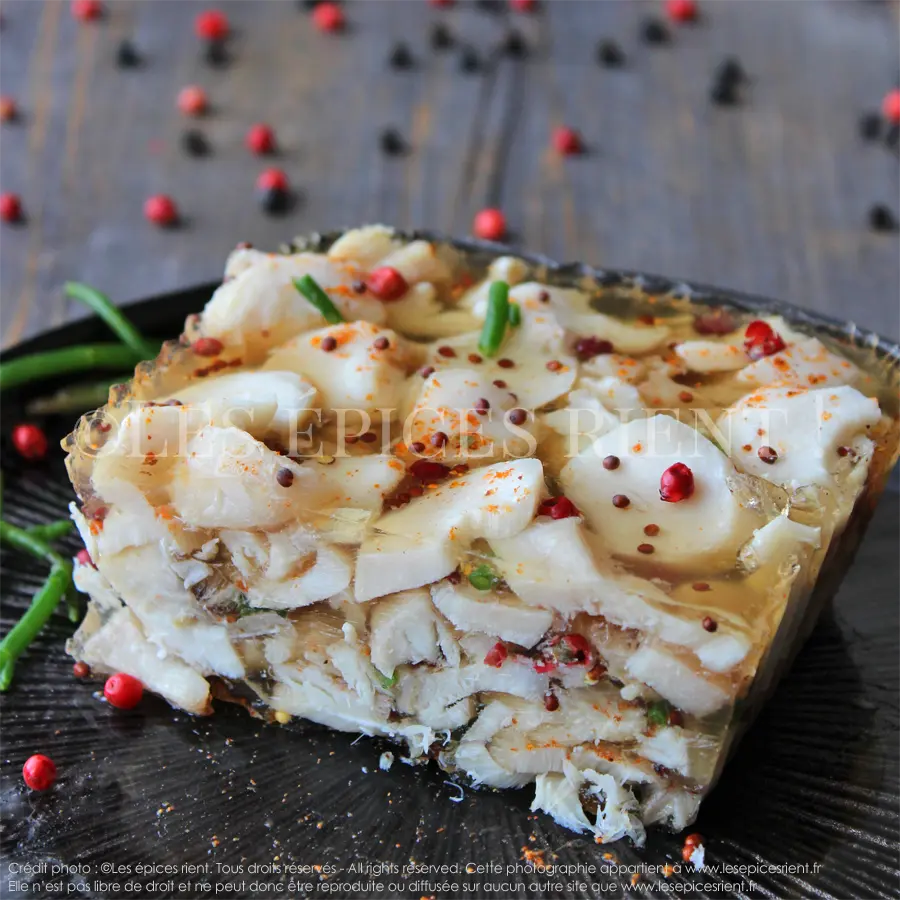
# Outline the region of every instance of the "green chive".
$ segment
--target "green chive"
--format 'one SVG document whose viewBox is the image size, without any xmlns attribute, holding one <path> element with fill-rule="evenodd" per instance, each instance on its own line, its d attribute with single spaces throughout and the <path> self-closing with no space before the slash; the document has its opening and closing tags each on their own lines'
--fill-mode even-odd
<svg viewBox="0 0 900 900">
<path fill-rule="evenodd" d="M 310 275 L 305 275 L 298 279 L 294 278 L 293 283 L 296 288 L 323 316 L 328 324 L 338 324 L 343 322 L 344 318 L 329 297 Z"/>
<path fill-rule="evenodd" d="M 108 401 L 110 385 L 129 382 L 132 374 L 122 374 L 118 376 L 109 376 L 101 381 L 84 383 L 62 388 L 54 393 L 36 398 L 26 404 L 26 412 L 30 415 L 39 415 L 81 413 L 104 406 Z"/>
<path fill-rule="evenodd" d="M 61 349 L 35 353 L 6 362 L 0 363 L 0 390 L 5 390 L 29 382 L 78 371 L 95 371 L 99 369 L 122 369 L 140 362 L 143 357 L 130 348 L 119 344 L 103 343 L 67 347 Z"/>
<path fill-rule="evenodd" d="M 509 306 L 508 320 L 511 327 L 517 327 L 521 325 L 522 316 L 521 311 L 521 307 L 516 303 L 511 303 Z"/>
<path fill-rule="evenodd" d="M 396 671 L 389 677 L 385 675 L 373 666 L 374 673 L 377 679 L 383 688 L 388 689 L 394 686 L 398 679 Z"/>
<path fill-rule="evenodd" d="M 506 282 L 498 281 L 490 284 L 487 313 L 478 346 L 480 351 L 484 356 L 493 357 L 500 349 L 509 317 L 509 302 L 508 297 L 509 287 Z"/>
<path fill-rule="evenodd" d="M 96 313 L 120 339 L 126 346 L 130 348 L 143 359 L 152 359 L 159 353 L 159 345 L 147 340 L 109 299 L 106 295 L 89 286 L 76 282 L 65 282 L 64 291 L 67 296 L 83 303 Z"/>
<path fill-rule="evenodd" d="M 489 566 L 485 564 L 481 564 L 472 571 L 468 577 L 469 583 L 476 589 L 480 591 L 486 591 L 491 589 L 495 586 L 499 579 L 495 571 Z"/>
<path fill-rule="evenodd" d="M 32 526 L 26 530 L 29 535 L 45 542 L 52 542 L 70 533 L 74 527 L 74 523 L 69 519 L 62 519 L 47 524 Z"/>
<path fill-rule="evenodd" d="M 663 700 L 651 702 L 647 708 L 647 717 L 649 724 L 656 726 L 661 726 L 667 724 L 670 708 L 670 704 Z"/>
</svg>

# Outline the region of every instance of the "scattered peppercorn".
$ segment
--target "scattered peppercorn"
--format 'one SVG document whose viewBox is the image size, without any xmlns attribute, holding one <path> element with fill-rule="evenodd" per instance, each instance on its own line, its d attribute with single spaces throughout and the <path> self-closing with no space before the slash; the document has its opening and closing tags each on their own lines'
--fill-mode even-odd
<svg viewBox="0 0 900 900">
<path fill-rule="evenodd" d="M 207 43 L 204 52 L 204 58 L 207 64 L 213 68 L 223 68 L 228 66 L 230 59 L 226 42 L 223 40 L 212 40 Z"/>
<path fill-rule="evenodd" d="M 23 217 L 22 205 L 18 195 L 11 193 L 4 193 L 0 195 L 0 220 L 9 223 L 15 223 L 21 221 Z"/>
<path fill-rule="evenodd" d="M 294 474 L 291 469 L 284 467 L 277 470 L 276 477 L 277 482 L 281 487 L 290 488 L 294 481 Z"/>
<path fill-rule="evenodd" d="M 604 67 L 617 67 L 622 66 L 625 60 L 625 56 L 619 45 L 614 40 L 604 39 L 598 42 L 595 54 L 597 62 Z"/>
<path fill-rule="evenodd" d="M 549 712 L 555 712 L 559 707 L 559 701 L 556 695 L 551 691 L 547 691 L 544 696 L 544 702 L 545 710 Z"/>
<path fill-rule="evenodd" d="M 291 206 L 291 198 L 287 176 L 282 170 L 275 168 L 270 168 L 263 171 L 259 176 L 256 182 L 256 187 L 261 205 L 264 211 L 273 214 L 285 213 Z"/>
<path fill-rule="evenodd" d="M 676 462 L 662 473 L 660 481 L 659 496 L 665 502 L 679 502 L 687 499 L 694 493 L 694 477 L 691 469 L 684 463 Z"/>
<path fill-rule="evenodd" d="M 351 285 L 351 289 L 358 294 L 362 294 L 366 292 L 367 288 L 365 281 L 356 281 Z"/>
<path fill-rule="evenodd" d="M 445 432 L 438 431 L 431 435 L 430 440 L 431 445 L 437 448 L 443 447 L 449 440 L 448 436 Z"/>
<path fill-rule="evenodd" d="M 337 341 L 332 335 L 327 335 L 321 339 L 320 348 L 327 353 L 333 352 L 337 347 Z"/>
<path fill-rule="evenodd" d="M 138 705 L 142 698 L 144 689 L 143 684 L 137 679 L 125 673 L 116 673 L 108 678 L 104 687 L 104 695 L 110 704 L 120 709 L 131 709 Z"/>
<path fill-rule="evenodd" d="M 677 709 L 673 708 L 669 710 L 667 718 L 667 724 L 672 727 L 683 727 L 684 723 L 684 717 L 682 712 Z"/>
<path fill-rule="evenodd" d="M 900 124 L 900 87 L 887 92 L 884 97 L 882 103 L 882 114 L 887 122 Z"/>
<path fill-rule="evenodd" d="M 872 141 L 876 140 L 880 137 L 881 133 L 882 120 L 879 114 L 874 112 L 866 112 L 860 118 L 858 124 L 858 130 L 861 138 L 868 141 Z"/>
<path fill-rule="evenodd" d="M 607 455 L 602 461 L 603 468 L 609 471 L 617 469 L 620 465 L 620 458 L 614 455 Z"/>
<path fill-rule="evenodd" d="M 160 194 L 151 196 L 145 201 L 143 209 L 144 215 L 147 220 L 161 227 L 171 227 L 178 222 L 179 216 L 177 208 L 173 200 L 167 195 Z"/>
<path fill-rule="evenodd" d="M 391 68 L 399 70 L 408 70 L 414 67 L 415 61 L 407 45 L 402 42 L 398 42 L 392 49 L 388 59 L 388 64 Z"/>
<path fill-rule="evenodd" d="M 762 320 L 755 320 L 748 325 L 745 334 L 744 348 L 750 358 L 756 360 L 773 355 L 785 349 L 786 345 L 784 341 L 769 324 Z"/>
<path fill-rule="evenodd" d="M 845 457 L 849 455 L 852 451 L 851 447 L 844 446 L 840 446 L 837 448 L 837 452 L 840 457 Z"/>
<path fill-rule="evenodd" d="M 85 548 L 83 548 L 78 551 L 75 558 L 78 565 L 89 565 L 93 567 L 93 563 L 89 551 Z"/>
<path fill-rule="evenodd" d="M 219 355 L 224 348 L 222 341 L 213 337 L 200 337 L 192 343 L 191 347 L 193 352 L 197 355 L 205 357 L 211 357 Z"/>
<path fill-rule="evenodd" d="M 643 530 L 644 534 L 651 537 L 658 535 L 660 531 L 660 527 L 656 524 L 651 523 L 645 526 Z"/>
<path fill-rule="evenodd" d="M 711 617 L 707 616 L 702 621 L 702 626 L 704 630 L 711 633 L 716 631 L 718 627 L 717 621 Z"/>
<path fill-rule="evenodd" d="M 729 312 L 721 308 L 717 308 L 697 315 L 694 319 L 693 327 L 697 333 L 706 335 L 710 334 L 719 335 L 730 333 L 736 329 L 737 323 Z"/>
<path fill-rule="evenodd" d="M 346 25 L 344 14 L 340 6 L 332 2 L 322 2 L 317 4 L 313 11 L 312 15 L 313 23 L 318 30 L 329 33 L 334 33 L 342 31 Z"/>
<path fill-rule="evenodd" d="M 778 455 L 772 447 L 764 445 L 758 449 L 758 457 L 763 462 L 770 465 L 774 464 L 778 459 Z"/>
<path fill-rule="evenodd" d="M 437 351 L 440 356 L 447 358 L 453 358 L 457 355 L 455 349 L 448 345 L 443 345 L 438 347 Z"/>
<path fill-rule="evenodd" d="M 384 350 L 390 348 L 390 343 L 388 338 L 384 336 L 380 336 L 374 341 L 373 345 L 374 349 L 379 350 Z"/>
<path fill-rule="evenodd" d="M 413 477 L 422 482 L 434 482 L 445 478 L 449 473 L 448 467 L 432 460 L 424 459 L 418 459 L 408 467 L 408 471 Z M 415 496 L 419 496 L 414 489 L 410 492 Z"/>
<path fill-rule="evenodd" d="M 870 209 L 868 215 L 868 221 L 870 229 L 877 232 L 892 232 L 898 229 L 896 218 L 889 208 L 883 204 L 875 204 Z"/>
<path fill-rule="evenodd" d="M 435 369 L 433 366 L 423 366 L 418 370 L 418 374 L 423 378 L 427 379 L 429 377 L 434 373 Z"/>
<path fill-rule="evenodd" d="M 210 152 L 211 148 L 204 134 L 200 131 L 196 129 L 188 129 L 181 135 L 181 143 L 184 150 L 189 156 L 196 157 L 207 156 Z"/>
<path fill-rule="evenodd" d="M 478 72 L 482 66 L 481 60 L 474 48 L 467 46 L 461 49 L 459 60 L 459 68 L 461 72 L 469 74 Z"/>
<path fill-rule="evenodd" d="M 497 361 L 497 365 L 501 368 L 509 369 L 514 368 L 515 364 L 513 360 L 506 358 L 502 358 Z"/>
<path fill-rule="evenodd" d="M 375 443 L 378 439 L 378 435 L 373 432 L 366 432 L 360 436 L 360 440 L 365 443 Z"/>
<path fill-rule="evenodd" d="M 276 144 L 274 131 L 269 125 L 262 123 L 256 123 L 248 131 L 245 137 L 245 143 L 248 149 L 253 153 L 257 155 L 263 155 L 272 154 L 275 150 Z"/>
<path fill-rule="evenodd" d="M 34 754 L 26 761 L 23 767 L 23 777 L 26 784 L 30 789 L 38 791 L 46 791 L 55 783 L 57 776 L 57 768 L 50 758 L 42 754 Z"/>
<path fill-rule="evenodd" d="M 900 123 L 895 123 L 890 125 L 885 134 L 884 141 L 885 145 L 890 149 L 896 149 L 900 144 Z"/>
<path fill-rule="evenodd" d="M 695 582 L 692 586 L 692 590 L 699 592 L 705 592 L 711 590 L 711 586 L 705 582 Z"/>
<path fill-rule="evenodd" d="M 467 358 L 470 363 L 475 364 L 479 364 L 483 362 L 483 358 L 479 354 L 475 353 L 470 353 Z"/>
<path fill-rule="evenodd" d="M 509 0 L 509 4 L 511 8 L 518 12 L 527 13 L 533 12 L 537 7 L 537 0 Z"/>
<path fill-rule="evenodd" d="M 613 506 L 619 509 L 624 509 L 630 506 L 630 498 L 622 494 L 615 494 L 612 498 Z"/>
<path fill-rule="evenodd" d="M 564 126 L 560 126 L 554 130 L 552 138 L 552 144 L 557 153 L 564 156 L 575 155 L 579 155 L 584 152 L 584 148 L 582 140 L 578 132 L 571 128 Z"/>
<path fill-rule="evenodd" d="M 494 386 L 499 388 L 504 389 L 508 386 L 506 381 L 499 379 L 495 379 L 492 383 Z"/>
<path fill-rule="evenodd" d="M 208 100 L 206 92 L 202 87 L 195 85 L 188 85 L 180 90 L 177 99 L 177 104 L 178 108 L 183 114 L 194 117 L 203 115 L 208 110 Z"/>
<path fill-rule="evenodd" d="M 521 408 L 515 408 L 510 410 L 507 415 L 510 423 L 517 426 L 522 424 L 527 420 L 528 416 L 527 411 Z"/>
<path fill-rule="evenodd" d="M 696 0 L 666 0 L 665 6 L 668 17 L 675 22 L 682 23 L 696 21 L 698 14 L 698 8 Z"/>
<path fill-rule="evenodd" d="M 657 45 L 663 44 L 669 42 L 669 33 L 666 27 L 659 19 L 650 17 L 645 19 L 641 24 L 640 33 L 645 43 Z"/>
<path fill-rule="evenodd" d="M 425 449 L 425 444 L 420 441 L 414 441 L 409 446 L 409 450 L 413 453 L 417 454 L 421 454 Z"/>
<path fill-rule="evenodd" d="M 104 15 L 104 9 L 102 4 L 97 0 L 73 0 L 71 7 L 71 14 L 76 20 L 85 22 L 97 20 Z"/>
<path fill-rule="evenodd" d="M 553 372 L 561 370 L 563 366 L 561 362 L 557 360 L 551 360 L 546 363 L 546 369 Z"/>
<path fill-rule="evenodd" d="M 525 58 L 528 54 L 528 45 L 518 30 L 512 30 L 508 32 L 503 43 L 503 52 L 508 56 L 514 58 Z"/>
<path fill-rule="evenodd" d="M 430 41 L 432 48 L 440 50 L 449 48 L 453 45 L 454 39 L 447 26 L 442 23 L 438 23 L 433 26 L 430 37 Z"/>
<path fill-rule="evenodd" d="M 406 143 L 396 128 L 385 128 L 380 134 L 379 139 L 379 145 L 381 150 L 385 155 L 392 156 L 396 156 L 403 155 L 407 149 Z"/>
<path fill-rule="evenodd" d="M 613 344 L 608 340 L 602 339 L 592 336 L 578 338 L 574 347 L 576 354 L 580 360 L 585 361 L 593 358 L 599 355 L 603 355 L 612 353 L 614 349 Z"/>
<path fill-rule="evenodd" d="M 196 16 L 194 24 L 196 36 L 201 39 L 209 41 L 222 40 L 229 36 L 230 28 L 226 15 L 218 10 L 213 9 L 203 11 Z"/>
<path fill-rule="evenodd" d="M 643 554 L 648 555 L 653 553 L 655 549 L 654 545 L 647 543 L 642 543 L 637 546 L 637 551 Z"/>
<path fill-rule="evenodd" d="M 73 666 L 73 675 L 78 678 L 87 678 L 91 673 L 90 667 L 85 662 L 76 662 Z"/>
<path fill-rule="evenodd" d="M 18 115 L 17 107 L 15 101 L 10 96 L 2 96 L 0 99 L 0 120 L 5 122 L 14 121 Z"/>
<path fill-rule="evenodd" d="M 44 432 L 38 425 L 31 423 L 24 423 L 15 426 L 12 432 L 12 443 L 19 455 L 25 459 L 32 461 L 38 461 L 46 457 L 49 447 L 49 442 Z"/>
</svg>

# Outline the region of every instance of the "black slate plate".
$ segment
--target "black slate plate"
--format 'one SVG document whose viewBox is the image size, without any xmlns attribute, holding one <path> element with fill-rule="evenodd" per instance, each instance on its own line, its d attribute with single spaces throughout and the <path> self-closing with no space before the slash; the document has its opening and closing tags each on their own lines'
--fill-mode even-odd
<svg viewBox="0 0 900 900">
<path fill-rule="evenodd" d="M 212 718 L 194 719 L 151 697 L 129 714 L 97 701 L 98 684 L 74 680 L 62 644 L 73 628 L 59 612 L 19 664 L 14 688 L 0 700 L 1 896 L 330 897 L 618 897 L 628 893 L 633 871 L 641 871 L 639 884 L 654 895 L 781 897 L 892 897 L 900 895 L 898 704 L 899 499 L 894 482 L 884 497 L 842 590 L 704 805 L 695 828 L 706 836 L 708 871 L 703 876 L 679 871 L 681 838 L 655 829 L 640 852 L 625 842 L 602 848 L 529 812 L 530 792 L 464 792 L 433 767 L 378 769 L 379 756 L 389 746 L 312 726 L 267 728 L 225 703 Z M 62 515 L 72 495 L 59 452 L 48 465 L 23 465 L 3 444 L 2 463 L 7 485 L 3 514 L 19 525 Z M 209 285 L 132 305 L 127 313 L 140 328 L 161 338 L 177 334 L 187 313 L 200 309 L 213 288 Z M 28 558 L 2 550 L 2 633 L 6 633 L 44 576 Z M 9 355 L 109 337 L 95 318 L 38 336 Z M 778 303 L 676 284 L 676 290 L 747 308 L 771 309 L 846 334 L 845 328 Z M 21 781 L 21 764 L 33 752 L 47 753 L 60 767 L 58 784 L 47 794 L 30 793 Z M 3 396 L 3 439 L 21 415 L 24 393 Z M 63 435 L 73 422 L 55 417 L 44 422 L 54 439 Z M 405 871 L 412 864 L 451 867 L 443 871 Z M 613 864 L 633 867 L 627 872 L 608 870 Z M 543 863 L 558 870 L 528 869 Z"/>
</svg>

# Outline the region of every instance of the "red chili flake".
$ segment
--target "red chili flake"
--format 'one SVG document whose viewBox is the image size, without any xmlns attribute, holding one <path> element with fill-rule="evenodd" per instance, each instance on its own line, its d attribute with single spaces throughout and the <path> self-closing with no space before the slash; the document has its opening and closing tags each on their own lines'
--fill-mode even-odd
<svg viewBox="0 0 900 900">
<path fill-rule="evenodd" d="M 688 22 L 693 21 L 697 18 L 698 8 L 696 0 L 667 0 L 666 5 L 666 11 L 669 18 L 675 22 Z"/>
<path fill-rule="evenodd" d="M 680 401 L 687 403 L 691 402 L 693 399 L 693 394 L 687 390 L 679 392 L 678 396 Z"/>
<path fill-rule="evenodd" d="M 757 454 L 760 460 L 765 463 L 771 465 L 775 463 L 778 459 L 778 454 L 772 447 L 763 445 L 758 449 Z"/>
<path fill-rule="evenodd" d="M 83 678 L 88 677 L 91 673 L 90 667 L 85 662 L 76 662 L 73 666 L 73 675 L 78 678 Z"/>
<path fill-rule="evenodd" d="M 782 338 L 775 332 L 769 324 L 761 320 L 755 320 L 748 325 L 744 343 L 745 350 L 752 360 L 757 360 L 775 354 L 785 349 L 786 345 Z"/>
<path fill-rule="evenodd" d="M 547 691 L 544 696 L 544 703 L 545 709 L 549 712 L 556 711 L 559 707 L 559 701 L 556 695 L 551 691 Z"/>
<path fill-rule="evenodd" d="M 681 711 L 672 707 L 667 714 L 667 725 L 674 727 L 683 727 L 684 723 L 684 717 Z"/>
<path fill-rule="evenodd" d="M 281 487 L 290 488 L 294 481 L 294 474 L 292 470 L 286 467 L 278 469 L 276 473 L 276 481 Z"/>
<path fill-rule="evenodd" d="M 557 153 L 564 156 L 581 154 L 583 151 L 583 144 L 579 133 L 572 128 L 561 126 L 554 129 L 552 140 L 553 146 Z"/>
<path fill-rule="evenodd" d="M 197 37 L 203 40 L 216 41 L 222 40 L 228 37 L 230 29 L 227 17 L 220 11 L 213 9 L 201 12 L 196 16 L 194 24 Z"/>
<path fill-rule="evenodd" d="M 322 338 L 320 345 L 321 350 L 327 353 L 333 352 L 337 347 L 337 341 L 332 335 L 327 335 Z"/>
<path fill-rule="evenodd" d="M 508 412 L 507 416 L 510 423 L 517 426 L 523 424 L 527 419 L 528 415 L 526 410 L 519 408 L 514 408 Z"/>
<path fill-rule="evenodd" d="M 683 463 L 677 462 L 664 471 L 661 476 L 659 493 L 660 499 L 666 502 L 679 502 L 687 499 L 694 493 L 694 477 L 691 469 Z"/>
<path fill-rule="evenodd" d="M 499 209 L 487 208 L 478 212 L 474 217 L 472 229 L 475 236 L 485 240 L 497 241 L 502 240 L 506 233 L 506 222 L 505 217 Z"/>
<path fill-rule="evenodd" d="M 462 575 L 458 569 L 452 572 L 446 576 L 446 580 L 452 584 L 457 585 L 461 583 Z"/>
<path fill-rule="evenodd" d="M 497 642 L 488 652 L 484 658 L 484 664 L 493 667 L 500 668 L 509 655 L 506 646 L 501 642 Z"/>
<path fill-rule="evenodd" d="M 705 592 L 711 590 L 711 586 L 705 582 L 695 582 L 692 586 L 692 590 L 699 592 Z"/>
<path fill-rule="evenodd" d="M 419 369 L 418 373 L 421 377 L 426 379 L 431 376 L 435 372 L 435 368 L 431 366 L 424 366 Z"/>
<path fill-rule="evenodd" d="M 381 300 L 387 302 L 395 300 L 404 295 L 409 289 L 409 284 L 399 271 L 391 267 L 382 267 L 375 270 L 368 275 L 367 282 L 368 289 Z"/>
<path fill-rule="evenodd" d="M 605 470 L 611 471 L 619 468 L 621 462 L 619 457 L 612 455 L 607 455 L 602 461 L 602 465 Z"/>
<path fill-rule="evenodd" d="M 551 360 L 546 363 L 546 369 L 550 371 L 559 371 L 562 367 L 562 363 L 557 360 Z"/>
<path fill-rule="evenodd" d="M 620 494 L 615 494 L 612 498 L 613 506 L 619 509 L 624 509 L 630 506 L 630 499 L 626 495 Z"/>
<path fill-rule="evenodd" d="M 513 360 L 506 358 L 502 358 L 497 361 L 497 365 L 501 368 L 509 369 L 515 367 L 515 364 Z"/>
<path fill-rule="evenodd" d="M 73 0 L 71 7 L 71 13 L 74 19 L 81 21 L 93 21 L 101 18 L 104 12 L 103 4 L 96 0 Z"/>
<path fill-rule="evenodd" d="M 265 124 L 259 123 L 253 125 L 248 131 L 245 137 L 245 143 L 248 149 L 255 154 L 260 155 L 264 155 L 273 153 L 275 149 L 275 135 L 273 129 Z"/>
<path fill-rule="evenodd" d="M 479 364 L 483 361 L 481 355 L 474 353 L 470 353 L 467 358 L 470 363 L 475 364 Z"/>
<path fill-rule="evenodd" d="M 682 858 L 685 863 L 690 863 L 693 854 L 697 848 L 703 844 L 703 837 L 699 834 L 691 834 L 686 837 L 681 852 Z"/>
<path fill-rule="evenodd" d="M 100 522 L 104 521 L 107 516 L 108 516 L 109 510 L 106 506 L 97 506 L 89 516 L 92 520 Z"/>
<path fill-rule="evenodd" d="M 579 510 L 571 500 L 562 496 L 561 497 L 549 498 L 542 501 L 539 505 L 537 514 L 540 516 L 548 516 L 555 520 L 563 519 L 571 517 L 577 517 L 581 515 Z"/>
<path fill-rule="evenodd" d="M 660 527 L 656 524 L 651 523 L 645 526 L 643 530 L 644 534 L 648 536 L 653 537 L 658 535 L 660 531 Z"/>
<path fill-rule="evenodd" d="M 882 112 L 884 117 L 888 122 L 896 124 L 900 123 L 900 88 L 888 91 L 885 95 L 882 102 Z"/>
<path fill-rule="evenodd" d="M 642 543 L 637 546 L 637 551 L 643 554 L 648 555 L 654 553 L 655 549 L 654 545 L 647 543 Z"/>
<path fill-rule="evenodd" d="M 441 448 L 447 443 L 449 439 L 447 434 L 441 431 L 438 431 L 431 435 L 430 440 L 431 445 L 437 448 Z"/>
<path fill-rule="evenodd" d="M 534 664 L 534 668 L 536 672 L 543 674 L 555 671 L 558 667 L 556 660 L 551 657 L 543 657 L 536 660 Z"/>
<path fill-rule="evenodd" d="M 593 336 L 579 338 L 575 344 L 575 352 L 579 359 L 583 361 L 588 360 L 597 356 L 612 353 L 614 349 L 612 343 L 608 340 L 601 339 Z"/>
<path fill-rule="evenodd" d="M 208 98 L 206 92 L 203 88 L 196 85 L 190 85 L 181 89 L 177 98 L 177 106 L 180 111 L 187 116 L 198 117 L 203 115 L 208 110 Z"/>
<path fill-rule="evenodd" d="M 702 626 L 706 631 L 711 633 L 716 631 L 718 627 L 716 620 L 711 617 L 707 616 L 702 621 Z"/>
<path fill-rule="evenodd" d="M 94 567 L 94 564 L 89 552 L 86 548 L 83 548 L 78 551 L 75 558 L 78 565 L 89 565 Z"/>
<path fill-rule="evenodd" d="M 579 634 L 566 634 L 561 636 L 559 646 L 562 651 L 556 655 L 559 664 L 568 666 L 581 665 L 588 665 L 591 660 L 591 646 L 587 639 Z"/>
<path fill-rule="evenodd" d="M 11 121 L 16 119 L 18 113 L 16 104 L 12 97 L 6 96 L 0 96 L 0 121 Z"/>
<path fill-rule="evenodd" d="M 373 348 L 377 350 L 387 350 L 390 346 L 390 342 L 388 338 L 384 336 L 379 336 L 373 343 Z"/>
<path fill-rule="evenodd" d="M 256 188 L 261 192 L 274 191 L 282 192 L 287 191 L 289 184 L 286 174 L 281 170 L 277 168 L 269 168 L 260 173 L 256 181 Z"/>
<path fill-rule="evenodd" d="M 20 221 L 22 218 L 22 205 L 18 195 L 11 193 L 0 194 L 0 220 L 11 223 Z"/>
<path fill-rule="evenodd" d="M 637 321 L 642 324 L 650 326 L 654 325 L 656 320 L 654 316 L 650 314 L 643 314 L 637 317 Z"/>
<path fill-rule="evenodd" d="M 316 5 L 313 11 L 312 16 L 314 24 L 320 31 L 333 33 L 341 31 L 345 26 L 345 19 L 344 14 L 340 6 L 335 3 L 329 2 L 323 2 Z"/>
<path fill-rule="evenodd" d="M 28 460 L 37 461 L 46 457 L 49 446 L 48 440 L 43 430 L 37 425 L 30 423 L 23 423 L 14 427 L 12 434 L 12 443 L 19 455 Z"/>
<path fill-rule="evenodd" d="M 418 441 L 414 441 L 409 446 L 409 450 L 413 453 L 417 454 L 421 454 L 425 449 L 425 443 Z"/>
<path fill-rule="evenodd" d="M 30 789 L 38 791 L 46 791 L 55 783 L 57 776 L 57 767 L 50 758 L 42 754 L 34 754 L 26 761 L 23 767 L 23 777 L 26 784 Z"/>
<path fill-rule="evenodd" d="M 219 355 L 223 351 L 224 346 L 221 340 L 213 337 L 201 337 L 194 341 L 191 346 L 192 351 L 197 355 L 205 357 L 211 357 Z"/>
<path fill-rule="evenodd" d="M 453 358 L 457 355 L 455 350 L 451 347 L 447 345 L 442 345 L 437 349 L 438 354 L 446 358 Z"/>
<path fill-rule="evenodd" d="M 500 379 L 496 379 L 492 382 L 494 386 L 499 388 L 504 389 L 508 386 L 506 381 Z"/>
<path fill-rule="evenodd" d="M 719 308 L 700 314 L 695 317 L 693 325 L 695 331 L 700 334 L 709 335 L 723 335 L 734 331 L 737 326 L 733 316 L 726 310 Z"/>
<path fill-rule="evenodd" d="M 147 220 L 162 227 L 170 226 L 176 223 L 178 219 L 178 211 L 174 202 L 169 196 L 160 194 L 151 196 L 145 201 L 143 209 L 144 215 Z"/>
<path fill-rule="evenodd" d="M 432 482 L 446 478 L 449 472 L 449 468 L 441 463 L 426 459 L 418 459 L 409 466 L 408 471 L 413 477 L 422 482 Z"/>
<path fill-rule="evenodd" d="M 111 705 L 121 709 L 131 709 L 138 705 L 142 698 L 144 689 L 143 684 L 136 678 L 125 673 L 116 673 L 108 678 L 104 687 L 104 695 Z"/>
</svg>

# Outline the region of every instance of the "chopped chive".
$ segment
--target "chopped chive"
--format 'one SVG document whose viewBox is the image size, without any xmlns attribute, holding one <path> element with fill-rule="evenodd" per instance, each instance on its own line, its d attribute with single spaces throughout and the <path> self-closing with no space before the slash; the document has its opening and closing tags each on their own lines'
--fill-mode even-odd
<svg viewBox="0 0 900 900">
<path fill-rule="evenodd" d="M 144 359 L 153 359 L 159 351 L 159 346 L 146 339 L 110 300 L 107 296 L 87 285 L 76 282 L 65 282 L 64 289 L 66 296 L 79 301 L 87 306 L 97 314 L 121 340 L 127 346 Z"/>
<path fill-rule="evenodd" d="M 647 717 L 649 724 L 656 726 L 661 726 L 667 724 L 670 708 L 670 704 L 663 700 L 651 702 L 647 708 Z"/>
<path fill-rule="evenodd" d="M 128 374 L 121 374 L 117 376 L 111 376 L 100 381 L 74 385 L 70 387 L 65 387 L 52 394 L 39 397 L 27 403 L 26 412 L 30 415 L 81 413 L 101 407 L 107 403 L 111 384 L 128 383 L 132 376 Z"/>
<path fill-rule="evenodd" d="M 305 275 L 298 279 L 294 278 L 293 283 L 296 288 L 323 316 L 328 324 L 339 324 L 344 322 L 344 318 L 329 297 L 310 275 Z"/>
<path fill-rule="evenodd" d="M 388 689 L 394 686 L 398 679 L 396 671 L 389 677 L 385 675 L 379 670 L 373 666 L 374 671 L 377 679 L 383 688 Z"/>
<path fill-rule="evenodd" d="M 485 591 L 492 589 L 499 580 L 495 571 L 488 565 L 482 564 L 477 567 L 469 574 L 468 579 L 470 583 L 476 590 Z"/>
<path fill-rule="evenodd" d="M 134 365 L 144 357 L 131 348 L 120 344 L 104 343 L 75 346 L 30 354 L 8 362 L 0 362 L 0 390 L 4 390 L 30 382 L 77 371 L 94 371 L 107 368 L 119 369 Z"/>
<path fill-rule="evenodd" d="M 509 316 L 508 283 L 501 281 L 497 281 L 490 285 L 487 312 L 478 347 L 483 356 L 492 357 L 498 352 L 502 343 Z"/>
<path fill-rule="evenodd" d="M 53 522 L 41 525 L 32 526 L 26 530 L 29 535 L 45 542 L 51 542 L 60 538 L 70 533 L 74 527 L 74 523 L 69 519 L 61 519 Z"/>
<path fill-rule="evenodd" d="M 516 303 L 510 303 L 508 317 L 509 325 L 513 327 L 517 327 L 521 325 L 522 316 L 521 311 L 521 307 Z"/>
</svg>

